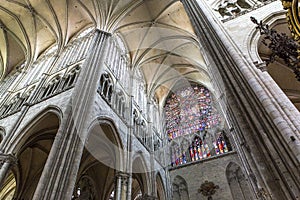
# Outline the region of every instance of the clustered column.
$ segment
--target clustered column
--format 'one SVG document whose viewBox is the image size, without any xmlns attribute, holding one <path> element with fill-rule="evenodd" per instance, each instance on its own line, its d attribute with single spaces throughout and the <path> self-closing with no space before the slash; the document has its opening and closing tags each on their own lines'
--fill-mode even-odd
<svg viewBox="0 0 300 200">
<path fill-rule="evenodd" d="M 87 135 L 88 126 L 90 122 L 90 114 L 92 111 L 97 92 L 97 87 L 100 74 L 104 64 L 104 58 L 106 55 L 108 41 L 111 35 L 109 33 L 97 30 L 95 34 L 93 42 L 90 47 L 88 56 L 84 62 L 77 82 L 73 91 L 72 97 L 69 102 L 60 126 L 55 140 L 45 166 L 38 186 L 34 195 L 34 199 L 67 199 L 71 198 L 76 180 L 77 174 L 80 164 L 81 157 Z"/>
<path fill-rule="evenodd" d="M 289 173 L 284 174 L 286 169 L 284 165 L 279 164 L 274 158 L 278 158 L 278 153 L 279 149 L 268 144 L 273 140 L 263 136 L 269 134 L 270 130 L 276 133 L 275 123 L 267 120 L 271 115 L 263 113 L 257 116 L 257 111 L 263 111 L 263 105 L 256 96 L 249 92 L 245 93 L 244 91 L 248 91 L 251 86 L 247 79 L 247 75 L 244 69 L 249 65 L 246 61 L 234 47 L 235 43 L 226 36 L 226 31 L 219 26 L 217 21 L 213 22 L 214 19 L 205 1 L 203 0 L 181 0 L 182 3 L 193 25 L 196 34 L 204 51 L 206 52 L 211 68 L 215 68 L 220 74 L 220 80 L 222 80 L 228 94 L 228 104 L 226 105 L 228 110 L 228 117 L 232 119 L 231 123 L 234 125 L 234 135 L 235 141 L 238 147 L 237 150 L 239 154 L 252 185 L 253 192 L 259 197 L 261 189 L 267 190 L 266 195 L 268 198 L 281 199 L 291 197 L 297 195 L 292 191 L 294 187 L 287 187 L 288 184 L 297 185 L 296 181 L 292 180 Z M 244 138 L 251 147 L 251 155 L 239 147 L 243 144 L 238 139 Z M 286 162 L 282 155 L 281 162 Z M 239 117 L 239 113 L 243 114 L 243 118 Z M 218 83 L 221 81 L 213 79 Z M 283 184 L 278 184 L 279 181 Z"/>
<path fill-rule="evenodd" d="M 126 200 L 126 196 L 127 192 L 128 184 L 129 183 L 128 180 L 130 176 L 128 173 L 121 172 L 117 172 L 115 182 L 115 194 L 114 199 L 117 200 Z"/>
<path fill-rule="evenodd" d="M 9 154 L 0 154 L 0 188 L 1 188 L 3 183 L 4 183 L 6 177 L 11 167 L 12 166 L 16 164 L 17 164 L 17 160 L 13 155 Z"/>
</svg>

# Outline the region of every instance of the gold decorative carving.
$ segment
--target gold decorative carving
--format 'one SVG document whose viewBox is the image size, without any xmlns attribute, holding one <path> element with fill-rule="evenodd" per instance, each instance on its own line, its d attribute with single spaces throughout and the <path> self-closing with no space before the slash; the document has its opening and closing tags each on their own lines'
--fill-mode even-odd
<svg viewBox="0 0 300 200">
<path fill-rule="evenodd" d="M 300 38 L 300 23 L 299 8 L 298 4 L 299 0 L 282 0 L 282 4 L 284 8 L 285 9 L 287 10 L 286 17 L 287 15 L 287 19 L 289 26 L 288 26 L 291 32 L 294 39 L 295 40 L 299 42 Z"/>
<path fill-rule="evenodd" d="M 283 4 L 284 9 L 289 9 L 291 7 L 292 3 L 289 1 L 282 1 L 282 6 Z"/>
</svg>

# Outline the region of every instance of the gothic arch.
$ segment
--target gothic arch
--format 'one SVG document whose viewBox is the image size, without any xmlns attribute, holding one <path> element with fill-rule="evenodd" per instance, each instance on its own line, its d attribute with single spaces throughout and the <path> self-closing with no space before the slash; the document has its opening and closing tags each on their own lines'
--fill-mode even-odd
<svg viewBox="0 0 300 200">
<path fill-rule="evenodd" d="M 108 165 L 111 167 L 115 169 L 123 169 L 123 160 L 124 154 L 123 147 L 123 143 L 119 134 L 119 130 L 115 127 L 118 127 L 114 124 L 113 120 L 107 117 L 103 116 L 99 116 L 94 120 L 93 120 L 88 129 L 88 138 L 85 143 L 85 148 L 97 159 L 101 159 L 101 155 L 97 155 L 97 146 L 95 146 L 95 142 L 99 142 L 100 143 L 107 147 L 106 151 L 107 150 L 114 155 L 114 165 Z"/>
<path fill-rule="evenodd" d="M 165 200 L 166 198 L 166 192 L 163 180 L 160 173 L 158 172 L 156 175 L 156 188 L 158 200 Z"/>
<path fill-rule="evenodd" d="M 250 49 L 249 53 L 252 60 L 252 62 L 256 62 L 259 64 L 263 62 L 258 52 L 258 45 L 260 38 L 260 34 L 258 29 L 253 28 L 252 32 L 250 33 L 246 39 L 246 43 L 247 49 Z M 285 12 L 284 11 L 273 13 L 261 20 L 265 23 L 269 25 L 272 27 L 279 24 L 286 23 L 286 19 Z"/>
<path fill-rule="evenodd" d="M 249 186 L 249 184 L 240 166 L 237 164 L 233 162 L 231 162 L 227 165 L 226 170 L 226 174 L 227 180 L 229 185 L 233 200 L 245 200 L 252 199 L 251 192 Z"/>
<path fill-rule="evenodd" d="M 60 118 L 55 111 L 48 109 L 41 113 L 26 126 L 19 134 L 20 138 L 16 143 L 15 141 L 16 146 L 12 147 L 12 151 L 15 156 L 18 160 L 18 164 L 13 166 L 11 170 L 14 175 L 16 182 L 16 190 L 14 198 L 21 199 L 31 199 L 33 196 L 35 191 L 38 184 L 52 147 L 55 137 L 59 127 L 60 122 Z"/>
<path fill-rule="evenodd" d="M 26 98 L 29 98 L 33 91 L 35 90 L 36 86 L 37 85 L 32 85 L 34 86 L 30 86 L 30 87 L 26 89 L 24 93 Z"/>
<path fill-rule="evenodd" d="M 127 113 L 126 106 L 127 102 L 126 97 L 124 93 L 121 89 L 117 89 L 114 95 L 114 107 L 116 111 L 122 118 L 126 118 L 127 115 L 125 114 Z"/>
<path fill-rule="evenodd" d="M 112 97 L 114 90 L 114 82 L 111 75 L 109 73 L 105 72 L 101 74 L 97 91 L 110 105 L 111 103 Z"/>
<path fill-rule="evenodd" d="M 265 73 L 266 79 L 265 81 L 272 78 L 276 87 L 276 83 L 284 93 L 295 106 L 300 111 L 300 89 L 300 85 L 299 81 L 295 77 L 294 72 L 289 68 L 285 62 L 280 59 L 276 59 L 275 61 L 270 63 L 266 67 L 264 60 L 268 60 L 272 52 L 272 51 L 261 42 L 263 37 L 265 36 L 261 36 L 258 30 L 253 30 L 251 34 L 247 39 L 248 44 L 247 45 L 250 50 L 250 57 L 257 67 L 263 71 L 267 71 L 269 73 Z M 285 12 L 277 12 L 263 19 L 263 23 L 268 24 L 270 28 L 275 30 L 279 33 L 284 33 L 291 38 L 291 34 L 287 24 Z"/>
<path fill-rule="evenodd" d="M 58 120 L 58 124 L 60 124 L 62 118 L 62 114 L 61 109 L 55 106 L 49 106 L 44 109 L 36 114 L 30 119 L 29 118 L 27 122 L 26 123 L 21 129 L 17 131 L 13 138 L 10 139 L 12 140 L 9 144 L 5 144 L 5 148 L 7 152 L 12 152 L 15 154 L 20 151 L 21 148 L 24 142 L 30 137 L 31 137 L 31 134 L 27 134 L 32 132 L 36 125 L 40 124 L 40 121 L 50 115 L 54 117 L 55 116 Z M 16 146 L 12 146 L 12 144 L 16 144 Z"/>
<path fill-rule="evenodd" d="M 173 179 L 172 186 L 173 195 L 172 193 L 173 200 L 189 200 L 188 186 L 187 183 L 184 178 L 178 175 Z"/>
<path fill-rule="evenodd" d="M 63 79 L 62 90 L 65 90 L 70 88 L 74 86 L 77 80 L 81 69 L 81 65 L 80 64 L 76 64 L 76 65 L 67 71 L 65 75 L 64 75 L 62 79 Z"/>
<path fill-rule="evenodd" d="M 62 81 L 62 74 L 58 74 L 56 75 L 47 81 L 48 82 L 44 85 L 39 93 L 38 98 L 38 100 L 42 100 L 51 96 L 57 93 L 61 90 L 60 85 Z"/>
<path fill-rule="evenodd" d="M 132 177 L 133 181 L 132 186 L 132 198 L 135 198 L 139 193 L 139 189 L 142 196 L 148 195 L 150 190 L 150 185 L 149 170 L 146 159 L 141 152 L 136 153 L 138 154 L 133 155 L 132 161 L 133 159 L 132 166 Z"/>
<path fill-rule="evenodd" d="M 119 135 L 114 124 L 110 119 L 98 117 L 91 124 L 89 128 L 87 140 L 85 142 L 85 147 L 82 156 L 79 169 L 77 175 L 77 179 L 76 184 L 74 188 L 73 195 L 73 199 L 79 198 L 100 200 L 101 199 L 108 199 L 114 189 L 114 184 L 116 172 L 123 170 L 123 145 Z"/>
<path fill-rule="evenodd" d="M 11 95 L 11 96 L 8 101 L 7 99 L 5 105 L 1 108 L 0 113 L 0 117 L 4 117 L 13 113 L 20 109 L 24 103 L 24 98 L 22 96 L 22 92 L 18 92 L 15 94 Z"/>
</svg>

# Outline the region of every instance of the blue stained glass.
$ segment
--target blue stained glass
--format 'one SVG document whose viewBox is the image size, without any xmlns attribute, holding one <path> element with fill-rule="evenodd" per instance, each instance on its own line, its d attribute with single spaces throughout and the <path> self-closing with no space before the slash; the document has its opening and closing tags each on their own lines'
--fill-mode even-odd
<svg viewBox="0 0 300 200">
<path fill-rule="evenodd" d="M 218 125 L 220 121 L 220 117 L 217 113 L 213 111 L 211 96 L 209 90 L 203 86 L 199 85 L 194 85 L 194 86 L 181 89 L 171 94 L 167 100 L 165 105 L 166 127 L 168 136 L 170 140 L 182 135 L 191 134 L 204 131 Z"/>
</svg>

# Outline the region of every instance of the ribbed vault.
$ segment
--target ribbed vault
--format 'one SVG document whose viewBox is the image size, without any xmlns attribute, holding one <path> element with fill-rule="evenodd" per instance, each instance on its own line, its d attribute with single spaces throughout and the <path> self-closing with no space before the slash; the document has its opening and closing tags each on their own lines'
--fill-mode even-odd
<svg viewBox="0 0 300 200">
<path fill-rule="evenodd" d="M 146 84 L 146 88 L 148 95 L 152 95 L 156 94 L 160 100 L 164 98 L 171 88 L 183 81 L 192 80 L 196 80 L 209 87 L 209 78 L 206 72 L 207 70 L 205 63 L 199 49 L 198 42 L 190 22 L 181 2 L 173 0 L 65 0 L 59 1 L 55 0 L 2 0 L 0 7 L 0 72 L 3 77 L 16 67 L 24 63 L 23 67 L 27 67 L 35 61 L 41 53 L 54 44 L 58 44 L 58 51 L 61 51 L 71 38 L 84 29 L 91 26 L 111 33 L 125 44 L 126 52 L 133 69 L 141 69 L 144 75 Z"/>
</svg>

